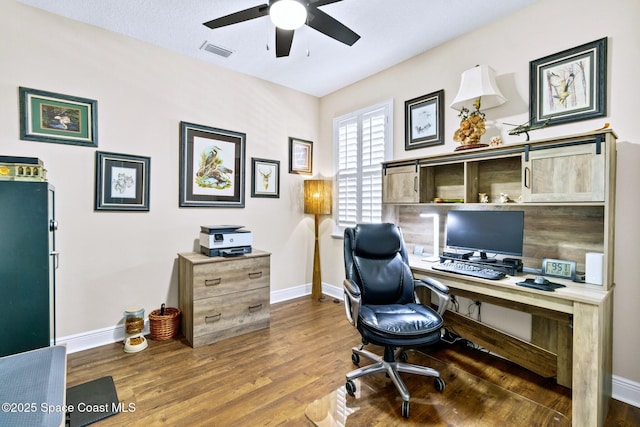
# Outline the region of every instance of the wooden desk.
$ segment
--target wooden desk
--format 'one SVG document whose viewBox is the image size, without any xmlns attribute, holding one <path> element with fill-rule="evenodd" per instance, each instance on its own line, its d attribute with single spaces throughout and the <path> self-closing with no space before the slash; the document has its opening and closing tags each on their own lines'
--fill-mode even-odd
<svg viewBox="0 0 640 427">
<path fill-rule="evenodd" d="M 554 281 L 568 285 L 551 293 L 522 287 L 515 284 L 528 276 L 510 277 L 495 281 L 432 270 L 430 262 L 423 261 L 417 257 L 411 257 L 410 262 L 415 278 L 430 276 L 449 286 L 451 294 L 527 312 L 533 315 L 532 330 L 532 344 L 506 335 L 494 334 L 505 339 L 479 343 L 498 354 L 513 360 L 507 347 L 500 345 L 520 342 L 519 350 L 528 346 L 532 351 L 542 347 L 538 352 L 555 354 L 556 358 L 558 383 L 572 388 L 572 425 L 577 426 L 603 426 L 610 403 L 612 383 L 611 369 L 612 365 L 612 323 L 613 285 L 607 292 L 598 286 L 574 283 L 560 279 Z M 464 335 L 474 342 L 474 328 L 462 325 Z M 526 366 L 526 359 L 514 361 L 536 372 L 535 366 Z M 490 326 L 476 322 L 477 327 L 486 328 Z"/>
</svg>

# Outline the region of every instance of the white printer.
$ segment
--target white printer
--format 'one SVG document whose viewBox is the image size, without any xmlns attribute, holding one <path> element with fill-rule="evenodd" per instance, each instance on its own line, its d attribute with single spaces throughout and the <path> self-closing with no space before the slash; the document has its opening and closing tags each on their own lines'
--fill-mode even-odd
<svg viewBox="0 0 640 427">
<path fill-rule="evenodd" d="M 245 226 L 235 225 L 210 225 L 206 226 L 201 226 L 200 239 L 200 245 L 201 253 L 208 256 L 225 256 L 223 257 L 237 256 L 251 252 L 252 242 L 252 233 L 247 230 L 241 230 Z"/>
</svg>

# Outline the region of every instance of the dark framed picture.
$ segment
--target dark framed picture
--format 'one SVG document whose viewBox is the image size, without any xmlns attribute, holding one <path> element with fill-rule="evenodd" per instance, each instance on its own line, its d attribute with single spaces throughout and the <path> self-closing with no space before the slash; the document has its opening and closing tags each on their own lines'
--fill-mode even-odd
<svg viewBox="0 0 640 427">
<path fill-rule="evenodd" d="M 245 199 L 244 189 L 245 185 L 245 154 L 246 134 L 185 122 L 180 122 L 180 173 L 179 206 L 184 207 L 244 207 Z"/>
<path fill-rule="evenodd" d="M 256 158 L 252 158 L 252 170 L 251 197 L 279 198 L 280 194 L 280 162 L 276 160 L 271 160 Z"/>
<path fill-rule="evenodd" d="M 150 157 L 96 151 L 95 210 L 136 211 L 149 211 L 149 190 L 150 168 Z"/>
<path fill-rule="evenodd" d="M 19 87 L 20 118 L 20 139 L 25 140 L 69 144 L 93 147 L 97 147 L 97 101 L 89 99 L 22 87 Z"/>
<path fill-rule="evenodd" d="M 296 138 L 289 137 L 289 173 L 311 175 L 312 170 L 313 142 Z"/>
<path fill-rule="evenodd" d="M 435 92 L 406 101 L 405 102 L 405 150 L 415 149 L 424 147 L 444 144 L 444 139 L 443 135 L 444 127 L 444 90 L 440 90 Z"/>
<path fill-rule="evenodd" d="M 545 123 L 552 125 L 590 119 L 606 115 L 607 81 L 607 37 L 539 59 L 530 62 L 530 111 L 531 125 L 539 125 Z"/>
</svg>

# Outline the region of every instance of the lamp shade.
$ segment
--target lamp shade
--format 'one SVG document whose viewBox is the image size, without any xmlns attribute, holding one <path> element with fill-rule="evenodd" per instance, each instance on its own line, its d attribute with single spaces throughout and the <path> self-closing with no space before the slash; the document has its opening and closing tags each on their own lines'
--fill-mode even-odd
<svg viewBox="0 0 640 427">
<path fill-rule="evenodd" d="M 286 30 L 294 30 L 302 26 L 306 22 L 307 16 L 307 10 L 303 4 L 296 0 L 279 0 L 270 5 L 269 13 L 271 20 L 276 27 Z"/>
<path fill-rule="evenodd" d="M 331 214 L 332 208 L 332 182 L 329 180 L 304 180 L 304 213 L 315 214 Z"/>
<path fill-rule="evenodd" d="M 467 70 L 462 73 L 460 88 L 455 98 L 450 107 L 459 111 L 464 107 L 471 109 L 474 105 L 476 100 L 480 99 L 483 109 L 489 109 L 500 105 L 506 102 L 507 100 L 500 91 L 495 80 L 495 71 L 490 67 L 486 65 L 479 65 L 471 69 Z"/>
</svg>

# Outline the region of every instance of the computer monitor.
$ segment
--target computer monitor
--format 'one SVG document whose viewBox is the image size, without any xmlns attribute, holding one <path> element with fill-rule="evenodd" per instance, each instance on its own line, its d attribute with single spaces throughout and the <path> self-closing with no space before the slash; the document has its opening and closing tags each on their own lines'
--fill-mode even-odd
<svg viewBox="0 0 640 427">
<path fill-rule="evenodd" d="M 500 254 L 514 256 L 522 256 L 523 252 L 524 211 L 492 210 L 449 210 L 447 215 L 446 228 L 446 246 L 452 248 L 479 252 L 479 257 L 469 258 L 473 261 L 492 262 L 497 260 L 493 257 L 488 257 L 487 254 Z"/>
</svg>

